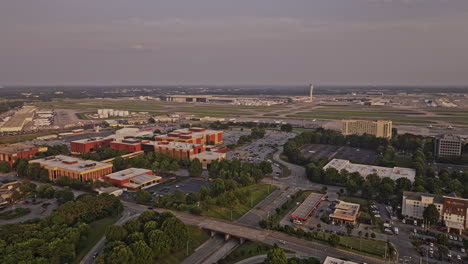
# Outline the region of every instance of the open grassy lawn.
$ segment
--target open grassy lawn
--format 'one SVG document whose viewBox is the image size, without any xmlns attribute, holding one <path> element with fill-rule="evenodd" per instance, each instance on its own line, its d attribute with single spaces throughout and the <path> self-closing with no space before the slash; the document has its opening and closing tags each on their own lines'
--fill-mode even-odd
<svg viewBox="0 0 468 264">
<path fill-rule="evenodd" d="M 340 241 L 339 248 L 349 251 L 353 251 L 357 253 L 374 257 L 382 259 L 385 254 L 386 246 L 386 242 L 382 240 L 378 240 L 361 238 L 353 236 L 340 236 Z M 318 238 L 323 241 L 327 241 L 330 234 L 322 232 L 318 232 Z"/>
<path fill-rule="evenodd" d="M 188 232 L 190 240 L 189 241 L 189 247 L 188 256 L 186 249 L 173 253 L 169 254 L 168 255 L 157 260 L 157 263 L 164 264 L 175 264 L 180 263 L 189 256 L 194 253 L 195 249 L 197 248 L 209 239 L 209 235 L 204 231 L 198 228 L 191 226 L 187 226 L 189 232 Z"/>
<path fill-rule="evenodd" d="M 242 190 L 250 191 L 251 195 L 246 203 L 242 204 L 238 204 L 232 208 L 228 207 L 213 206 L 207 210 L 203 211 L 202 215 L 206 216 L 219 218 L 223 219 L 228 220 L 235 220 L 239 218 L 264 199 L 276 189 L 275 185 L 263 184 L 257 184 L 248 186 L 242 188 Z M 232 219 L 231 218 L 231 210 L 232 212 Z M 253 206 L 252 208 L 251 203 Z"/>
<path fill-rule="evenodd" d="M 255 256 L 265 254 L 271 249 L 273 248 L 272 246 L 262 243 L 248 241 L 238 247 L 222 260 L 221 264 L 233 264 L 245 259 Z"/>
<path fill-rule="evenodd" d="M 94 222 L 89 225 L 90 227 L 87 239 L 86 240 L 83 244 L 86 245 L 79 251 L 78 251 L 75 263 L 79 263 L 84 256 L 89 252 L 100 239 L 104 236 L 108 226 L 112 225 L 120 219 L 121 215 L 116 216 L 103 218 Z"/>
</svg>

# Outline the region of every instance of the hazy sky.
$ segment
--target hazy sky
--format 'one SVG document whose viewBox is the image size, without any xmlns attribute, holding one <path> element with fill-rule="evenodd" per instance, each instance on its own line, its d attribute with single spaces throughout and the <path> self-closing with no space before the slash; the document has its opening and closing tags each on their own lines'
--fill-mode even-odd
<svg viewBox="0 0 468 264">
<path fill-rule="evenodd" d="M 304 84 L 310 82 L 323 85 L 386 84 L 468 85 L 468 0 L 184 0 L 0 0 L 0 84 L 243 84 Z"/>
</svg>

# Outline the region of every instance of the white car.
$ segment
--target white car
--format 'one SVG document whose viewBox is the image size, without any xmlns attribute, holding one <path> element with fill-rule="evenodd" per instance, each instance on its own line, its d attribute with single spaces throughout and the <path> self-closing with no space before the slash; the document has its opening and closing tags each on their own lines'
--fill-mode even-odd
<svg viewBox="0 0 468 264">
<path fill-rule="evenodd" d="M 285 242 L 286 241 L 282 240 L 277 241 L 282 244 L 285 244 Z"/>
<path fill-rule="evenodd" d="M 452 240 L 453 240 L 453 236 L 451 235 L 449 235 L 449 239 Z"/>
<path fill-rule="evenodd" d="M 431 241 L 430 246 L 431 248 L 435 246 L 434 245 Z"/>
<path fill-rule="evenodd" d="M 461 252 L 464 253 L 465 253 L 465 249 L 463 248 L 461 248 Z"/>
<path fill-rule="evenodd" d="M 457 260 L 461 260 L 461 256 L 459 255 L 457 255 Z"/>
<path fill-rule="evenodd" d="M 448 259 L 449 258 L 453 257 L 452 256 L 450 252 L 447 254 Z"/>
</svg>

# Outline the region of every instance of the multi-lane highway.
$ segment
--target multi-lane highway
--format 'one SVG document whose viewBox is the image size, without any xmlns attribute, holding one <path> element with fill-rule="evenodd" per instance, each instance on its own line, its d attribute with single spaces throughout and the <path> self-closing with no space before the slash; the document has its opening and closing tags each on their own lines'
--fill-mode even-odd
<svg viewBox="0 0 468 264">
<path fill-rule="evenodd" d="M 385 263 L 381 260 L 356 254 L 322 244 L 298 238 L 282 233 L 250 226 L 244 224 L 217 219 L 192 215 L 185 213 L 174 211 L 170 211 L 173 213 L 186 224 L 209 230 L 223 234 L 228 234 L 233 237 L 242 238 L 247 240 L 260 242 L 271 245 L 277 244 L 280 247 L 297 253 L 301 255 L 317 257 L 322 260 L 326 256 L 330 256 L 343 258 L 360 263 L 364 262 L 372 264 Z M 142 212 L 147 210 L 146 206 L 124 202 L 128 209 L 135 212 Z M 158 209 L 157 211 L 163 212 L 169 210 Z"/>
</svg>

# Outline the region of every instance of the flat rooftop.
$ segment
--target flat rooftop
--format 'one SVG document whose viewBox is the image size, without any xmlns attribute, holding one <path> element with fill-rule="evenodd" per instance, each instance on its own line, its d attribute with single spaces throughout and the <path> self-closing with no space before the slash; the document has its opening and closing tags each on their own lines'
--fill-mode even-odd
<svg viewBox="0 0 468 264">
<path fill-rule="evenodd" d="M 169 142 L 161 144 L 163 142 L 159 141 L 150 141 L 146 143 L 143 144 L 148 145 L 159 146 L 161 147 L 174 149 L 185 150 L 190 150 L 194 148 L 196 146 L 201 146 L 201 144 L 195 144 L 180 142 Z"/>
<path fill-rule="evenodd" d="M 39 163 L 42 165 L 52 168 L 59 168 L 72 171 L 78 172 L 82 172 L 103 167 L 108 167 L 113 165 L 97 161 L 87 160 L 83 160 L 78 158 L 62 155 L 58 155 L 29 161 L 31 163 Z"/>
<path fill-rule="evenodd" d="M 87 143 L 98 142 L 106 140 L 110 140 L 110 138 L 104 137 L 93 137 L 91 138 L 87 138 L 79 140 L 71 141 L 71 143 L 80 143 L 85 144 Z"/>
<path fill-rule="evenodd" d="M 127 169 L 110 174 L 106 175 L 108 178 L 116 180 L 122 180 L 131 179 L 135 177 L 139 176 L 143 174 L 147 174 L 147 173 L 152 171 L 150 170 L 138 168 L 130 168 L 128 169 Z M 152 175 L 147 175 L 152 177 L 154 176 Z"/>
<path fill-rule="evenodd" d="M 393 180 L 397 180 L 399 178 L 406 178 L 413 182 L 415 178 L 416 172 L 414 169 L 397 167 L 391 168 L 370 165 L 358 164 L 351 163 L 349 160 L 338 159 L 334 159 L 327 164 L 322 168 L 325 170 L 329 168 L 334 168 L 339 171 L 344 169 L 351 173 L 354 172 L 358 172 L 364 177 L 370 174 L 377 174 L 380 178 L 388 177 Z"/>
<path fill-rule="evenodd" d="M 16 143 L 14 144 L 0 146 L 0 153 L 5 154 L 15 154 L 19 152 L 31 150 L 39 148 L 35 146 L 30 144 L 20 143 Z"/>
<path fill-rule="evenodd" d="M 355 220 L 359 212 L 360 206 L 359 204 L 350 203 L 342 201 L 341 201 L 336 205 L 334 213 L 330 215 L 330 217 L 335 218 L 346 220 L 353 221 Z"/>
<path fill-rule="evenodd" d="M 422 201 L 422 197 L 431 197 L 435 203 L 442 204 L 443 204 L 444 200 L 442 195 L 438 195 L 434 194 L 419 192 L 411 192 L 405 191 L 404 193 L 403 191 L 403 196 L 407 198 L 406 199 L 418 201 Z"/>
<path fill-rule="evenodd" d="M 327 256 L 324 262 L 322 263 L 325 264 L 358 264 L 358 263 L 350 261 L 342 260 L 340 259 Z"/>
<path fill-rule="evenodd" d="M 221 158 L 219 157 L 223 157 L 227 154 L 224 153 L 208 151 L 206 151 L 198 154 L 192 155 L 193 158 L 197 158 L 201 160 L 213 160 Z"/>
<path fill-rule="evenodd" d="M 296 218 L 302 219 L 303 220 L 307 219 L 314 209 L 319 205 L 322 200 L 324 196 L 323 194 L 313 193 L 311 193 L 304 201 L 291 215 L 291 217 Z"/>
</svg>

